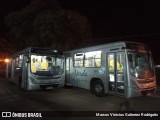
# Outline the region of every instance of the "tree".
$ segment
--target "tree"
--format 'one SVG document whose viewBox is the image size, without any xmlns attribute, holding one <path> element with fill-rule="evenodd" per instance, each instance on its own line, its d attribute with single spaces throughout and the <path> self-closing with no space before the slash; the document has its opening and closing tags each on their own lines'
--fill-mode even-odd
<svg viewBox="0 0 160 120">
<path fill-rule="evenodd" d="M 64 51 L 64 50 L 73 49 L 83 44 L 83 45 L 89 42 L 91 37 L 91 31 L 90 26 L 87 20 L 84 16 L 79 15 L 78 13 L 61 8 L 59 3 L 55 0 L 33 0 L 27 7 L 19 11 L 10 13 L 10 14 L 5 17 L 5 23 L 9 30 L 8 35 L 12 42 L 15 47 L 18 46 L 19 49 L 30 46 L 45 47 L 54 47 L 54 49 L 60 49 Z"/>
<path fill-rule="evenodd" d="M 0 59 L 3 58 L 8 57 L 10 53 L 9 53 L 8 49 L 9 50 L 8 48 L 12 47 L 11 46 L 9 42 L 7 41 L 8 40 L 2 37 L 0 37 L 1 44 L 0 45 Z"/>
</svg>

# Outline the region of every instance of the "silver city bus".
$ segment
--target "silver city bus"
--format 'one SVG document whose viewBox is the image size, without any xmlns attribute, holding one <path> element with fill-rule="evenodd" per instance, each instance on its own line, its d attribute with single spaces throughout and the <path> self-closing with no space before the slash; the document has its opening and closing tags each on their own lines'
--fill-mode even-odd
<svg viewBox="0 0 160 120">
<path fill-rule="evenodd" d="M 28 48 L 17 53 L 10 57 L 10 61 L 8 62 L 6 72 L 6 76 L 9 81 L 13 83 L 16 83 L 19 87 L 24 89 L 26 90 L 41 89 L 39 88 L 46 89 L 53 87 L 59 87 L 64 86 L 65 75 L 64 72 L 64 60 L 63 55 L 58 52 L 59 51 L 49 49 L 29 47 L 30 48 Z"/>
<path fill-rule="evenodd" d="M 64 53 L 65 59 L 66 85 L 70 85 L 91 90 L 91 93 L 96 94 L 94 95 L 101 96 L 105 94 L 105 93 L 122 96 L 127 98 L 144 95 L 147 95 L 155 92 L 156 88 L 156 80 L 153 62 L 151 52 L 148 46 L 144 44 L 133 42 L 117 42 L 100 45 L 91 47 L 74 50 L 68 51 Z"/>
</svg>

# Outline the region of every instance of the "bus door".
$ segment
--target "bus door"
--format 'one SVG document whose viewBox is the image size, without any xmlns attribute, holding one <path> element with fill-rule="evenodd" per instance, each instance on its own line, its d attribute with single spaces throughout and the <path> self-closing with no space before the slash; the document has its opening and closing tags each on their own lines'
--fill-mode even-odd
<svg viewBox="0 0 160 120">
<path fill-rule="evenodd" d="M 69 84 L 71 84 L 71 80 L 70 75 L 71 75 L 71 71 L 72 67 L 71 69 L 72 61 L 72 57 L 68 57 L 66 58 L 65 69 L 66 67 L 65 71 L 66 75 L 65 73 L 65 84 L 71 85 Z"/>
<path fill-rule="evenodd" d="M 125 91 L 125 87 L 124 85 L 125 79 L 124 74 L 125 76 L 124 67 L 125 60 L 124 53 L 122 52 L 113 52 L 115 53 L 111 53 L 107 54 L 107 62 L 108 76 L 107 74 L 108 78 L 108 85 L 107 83 L 108 87 L 108 91 L 111 93 L 115 94 L 119 94 L 124 95 Z"/>
</svg>

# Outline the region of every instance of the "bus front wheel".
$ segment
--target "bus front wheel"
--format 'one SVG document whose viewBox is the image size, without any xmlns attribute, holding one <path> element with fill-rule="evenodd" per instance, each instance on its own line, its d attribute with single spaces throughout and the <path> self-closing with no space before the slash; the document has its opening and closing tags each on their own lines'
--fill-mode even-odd
<svg viewBox="0 0 160 120">
<path fill-rule="evenodd" d="M 99 80 L 98 80 L 94 82 L 93 85 L 93 90 L 95 95 L 99 97 L 103 96 L 104 94 L 104 88 L 103 83 Z"/>
</svg>

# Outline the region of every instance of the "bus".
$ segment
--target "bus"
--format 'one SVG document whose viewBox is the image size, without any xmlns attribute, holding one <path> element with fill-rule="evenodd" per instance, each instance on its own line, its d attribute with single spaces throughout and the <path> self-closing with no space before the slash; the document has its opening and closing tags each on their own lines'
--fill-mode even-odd
<svg viewBox="0 0 160 120">
<path fill-rule="evenodd" d="M 110 94 L 124 97 L 129 98 L 139 96 L 143 96 L 149 95 L 155 92 L 156 88 L 156 79 L 153 61 L 151 51 L 147 45 L 140 43 L 128 41 L 123 41 L 119 42 L 116 42 L 84 48 L 64 52 L 65 62 L 65 84 L 68 85 L 82 88 L 90 90 L 92 94 L 94 94 L 97 96 L 102 96 L 105 94 Z"/>
<path fill-rule="evenodd" d="M 11 56 L 9 61 L 6 67 L 6 78 L 11 82 L 16 84 L 21 88 L 25 90 L 47 89 L 51 89 L 55 87 L 63 87 L 64 85 L 65 78 L 64 65 L 64 61 L 63 54 L 55 50 L 44 48 L 33 47 L 29 47 Z"/>
</svg>

